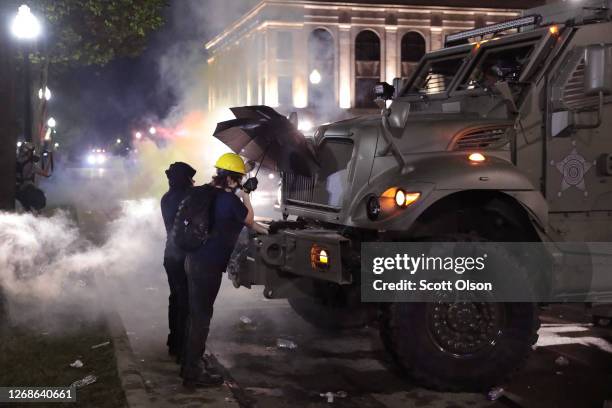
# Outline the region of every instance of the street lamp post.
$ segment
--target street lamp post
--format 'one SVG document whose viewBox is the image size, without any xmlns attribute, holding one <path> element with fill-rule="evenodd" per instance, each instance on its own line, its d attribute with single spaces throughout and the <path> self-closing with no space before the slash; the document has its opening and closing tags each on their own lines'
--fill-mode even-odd
<svg viewBox="0 0 612 408">
<path fill-rule="evenodd" d="M 37 18 L 31 13 L 30 8 L 26 5 L 21 5 L 18 10 L 17 14 L 13 20 L 11 27 L 11 31 L 16 38 L 24 42 L 24 51 L 23 55 L 24 61 L 24 86 L 25 90 L 24 99 L 24 136 L 26 141 L 32 142 L 32 119 L 31 96 L 31 66 L 29 55 L 31 41 L 34 41 L 40 34 L 41 30 L 41 26 Z"/>
</svg>

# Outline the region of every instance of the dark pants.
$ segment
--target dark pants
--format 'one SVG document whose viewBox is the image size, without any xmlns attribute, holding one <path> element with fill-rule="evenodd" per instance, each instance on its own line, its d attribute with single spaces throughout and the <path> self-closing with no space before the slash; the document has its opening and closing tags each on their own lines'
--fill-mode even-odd
<svg viewBox="0 0 612 408">
<path fill-rule="evenodd" d="M 189 298 L 189 313 L 186 338 L 181 371 L 184 379 L 193 379 L 198 377 L 204 370 L 202 359 L 204 354 L 215 300 L 219 291 L 223 272 L 225 267 L 214 266 L 202 258 L 195 255 L 188 255 L 186 261 L 186 270 Z"/>
<path fill-rule="evenodd" d="M 43 191 L 33 185 L 29 184 L 25 186 L 17 186 L 16 194 L 16 198 L 20 203 L 25 211 L 29 212 L 33 210 L 39 211 L 43 209 L 46 205 L 46 197 Z"/>
<path fill-rule="evenodd" d="M 170 354 L 181 355 L 185 338 L 185 334 L 189 307 L 188 302 L 187 280 L 185 270 L 185 258 L 164 257 L 164 266 L 167 274 L 170 291 L 168 312 L 169 330 L 167 344 Z"/>
</svg>

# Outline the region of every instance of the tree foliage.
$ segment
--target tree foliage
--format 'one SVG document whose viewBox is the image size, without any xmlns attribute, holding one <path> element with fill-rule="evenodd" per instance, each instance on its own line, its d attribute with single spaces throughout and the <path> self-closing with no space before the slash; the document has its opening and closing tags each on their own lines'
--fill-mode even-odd
<svg viewBox="0 0 612 408">
<path fill-rule="evenodd" d="M 44 28 L 44 42 L 40 44 L 38 57 L 54 65 L 78 66 L 87 65 L 104 65 L 115 57 L 126 56 L 135 56 L 141 53 L 145 47 L 147 34 L 163 26 L 162 10 L 166 5 L 166 0 L 36 0 L 30 3 L 33 12 L 43 20 Z"/>
</svg>

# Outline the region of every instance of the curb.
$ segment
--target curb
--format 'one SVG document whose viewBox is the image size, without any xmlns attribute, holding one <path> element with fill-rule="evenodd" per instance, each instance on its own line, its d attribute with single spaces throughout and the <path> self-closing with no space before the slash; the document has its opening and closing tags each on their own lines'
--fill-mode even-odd
<svg viewBox="0 0 612 408">
<path fill-rule="evenodd" d="M 151 406 L 148 393 L 145 386 L 144 380 L 138 368 L 135 356 L 132 349 L 120 316 L 116 311 L 107 310 L 105 314 L 108 326 L 112 339 L 115 355 L 116 364 L 122 387 L 124 391 L 126 398 L 127 407 L 134 408 L 147 407 Z"/>
</svg>

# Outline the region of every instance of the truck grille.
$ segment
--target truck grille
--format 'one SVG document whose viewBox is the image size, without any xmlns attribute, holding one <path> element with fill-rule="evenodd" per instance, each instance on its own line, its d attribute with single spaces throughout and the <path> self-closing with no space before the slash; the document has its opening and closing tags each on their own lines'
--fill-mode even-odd
<svg viewBox="0 0 612 408">
<path fill-rule="evenodd" d="M 291 173 L 284 173 L 283 180 L 283 195 L 287 201 L 312 202 L 313 200 L 315 184 L 315 178 L 311 177 L 307 177 Z"/>
<path fill-rule="evenodd" d="M 346 138 L 325 138 L 317 148 L 317 158 L 320 164 L 316 174 L 312 177 L 308 177 L 289 172 L 283 173 L 282 193 L 284 200 L 287 204 L 314 207 L 325 210 L 339 212 L 342 207 L 345 193 L 349 190 L 348 175 L 348 168 L 351 162 L 353 150 L 353 144 L 351 140 Z"/>
<path fill-rule="evenodd" d="M 506 128 L 490 128 L 486 129 L 478 129 L 469 131 L 458 137 L 455 143 L 454 150 L 486 149 L 499 148 L 507 144 L 509 141 L 506 135 Z"/>
<path fill-rule="evenodd" d="M 598 96 L 587 96 L 584 92 L 584 77 L 585 63 L 583 58 L 576 67 L 563 88 L 563 102 L 569 110 L 583 110 L 597 107 L 599 100 Z"/>
</svg>

